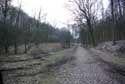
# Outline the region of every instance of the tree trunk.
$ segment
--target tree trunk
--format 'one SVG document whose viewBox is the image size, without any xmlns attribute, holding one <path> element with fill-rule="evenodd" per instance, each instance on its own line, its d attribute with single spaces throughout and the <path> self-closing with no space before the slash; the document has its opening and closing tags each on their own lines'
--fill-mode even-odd
<svg viewBox="0 0 125 84">
<path fill-rule="evenodd" d="M 92 45 L 95 46 L 96 46 L 95 39 L 94 35 L 92 30 L 91 29 L 90 34 L 92 42 Z"/>
<path fill-rule="evenodd" d="M 94 37 L 92 25 L 89 19 L 87 20 L 88 28 L 90 35 L 93 47 L 94 46 L 96 46 L 95 37 Z"/>
<path fill-rule="evenodd" d="M 24 53 L 27 53 L 27 43 L 23 44 L 25 45 L 25 48 Z"/>
<path fill-rule="evenodd" d="M 116 44 L 115 33 L 115 19 L 114 6 L 114 2 L 115 1 L 111 0 L 111 8 L 112 20 L 112 28 L 113 26 L 112 31 L 112 38 L 113 40 L 112 39 L 114 46 Z"/>
<path fill-rule="evenodd" d="M 122 25 L 121 27 L 122 23 L 122 7 L 120 3 L 122 1 L 118 0 L 119 13 L 119 17 L 118 22 L 119 20 L 118 29 L 118 40 L 122 40 L 121 32 L 123 31 L 121 31 Z"/>
<path fill-rule="evenodd" d="M 5 45 L 5 54 L 8 54 L 9 53 L 9 49 L 8 45 Z"/>
<path fill-rule="evenodd" d="M 2 71 L 0 71 L 0 84 L 4 84 L 3 83 Z"/>
<path fill-rule="evenodd" d="M 125 15 L 125 0 L 123 0 L 123 15 Z"/>
<path fill-rule="evenodd" d="M 14 47 L 14 53 L 17 54 L 18 50 L 17 43 L 15 40 Z"/>
</svg>

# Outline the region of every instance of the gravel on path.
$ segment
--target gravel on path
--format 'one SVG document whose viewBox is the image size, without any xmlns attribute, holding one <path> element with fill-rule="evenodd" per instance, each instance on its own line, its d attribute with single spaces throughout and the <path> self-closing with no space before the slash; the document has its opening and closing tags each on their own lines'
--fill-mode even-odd
<svg viewBox="0 0 125 84">
<path fill-rule="evenodd" d="M 93 54 L 93 53 L 88 50 L 81 47 L 78 47 L 76 51 L 77 52 L 72 53 L 72 56 L 75 56 L 76 60 L 73 61 L 65 64 L 63 66 L 58 69 L 56 79 L 60 84 L 124 84 L 119 81 L 116 79 L 120 79 L 120 76 L 116 73 L 111 70 L 111 67 L 110 67 L 106 64 L 97 59 L 96 58 Z"/>
</svg>

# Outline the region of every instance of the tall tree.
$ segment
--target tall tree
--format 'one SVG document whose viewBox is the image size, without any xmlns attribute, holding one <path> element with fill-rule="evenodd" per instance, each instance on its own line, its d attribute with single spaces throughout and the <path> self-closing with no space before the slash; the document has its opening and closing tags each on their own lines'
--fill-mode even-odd
<svg viewBox="0 0 125 84">
<path fill-rule="evenodd" d="M 82 17 L 82 22 L 87 24 L 87 29 L 90 35 L 91 40 L 94 47 L 96 44 L 94 34 L 93 27 L 94 29 L 94 23 L 96 19 L 97 13 L 97 8 L 96 10 L 97 2 L 96 4 L 97 0 L 74 0 L 75 5 L 76 3 L 78 15 L 81 19 Z"/>
<path fill-rule="evenodd" d="M 10 1 L 12 0 L 4 0 L 0 1 L 1 2 L 0 5 L 2 13 L 3 18 L 2 16 L 2 22 L 3 26 L 1 28 L 3 31 L 3 36 L 5 36 L 0 39 L 4 38 L 3 39 L 2 42 L 3 44 L 1 45 L 4 45 L 5 52 L 7 53 L 10 51 L 8 49 L 10 44 L 10 40 L 9 42 L 10 36 L 9 38 L 10 34 L 9 36 L 10 33 L 9 28 L 7 24 L 8 24 L 7 21 L 8 11 L 9 13 Z"/>
<path fill-rule="evenodd" d="M 115 23 L 116 25 L 115 18 L 115 7 L 114 0 L 110 0 L 111 11 L 112 19 L 112 25 L 113 29 L 112 32 L 113 36 L 112 34 L 113 38 L 112 36 L 113 40 L 113 44 L 116 44 L 115 33 Z"/>
<path fill-rule="evenodd" d="M 18 43 L 19 39 L 20 33 L 19 35 L 20 31 L 19 28 L 20 28 L 19 24 L 20 20 L 21 6 L 21 2 L 20 5 L 16 14 L 15 15 L 15 22 L 14 26 L 15 26 L 14 30 L 13 34 L 14 32 L 14 53 L 17 54 L 18 50 L 18 45 L 19 41 Z"/>
</svg>

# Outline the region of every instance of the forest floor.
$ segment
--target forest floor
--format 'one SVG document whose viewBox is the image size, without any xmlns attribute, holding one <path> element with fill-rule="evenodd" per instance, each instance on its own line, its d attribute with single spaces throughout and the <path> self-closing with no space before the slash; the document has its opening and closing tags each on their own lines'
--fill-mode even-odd
<svg viewBox="0 0 125 84">
<path fill-rule="evenodd" d="M 18 55 L 1 58 L 3 60 L 0 60 L 0 70 L 3 70 L 3 78 L 4 84 L 124 84 L 125 82 L 125 76 L 118 73 L 110 64 L 113 64 L 108 62 L 103 59 L 104 55 L 102 53 L 100 54 L 97 49 L 86 49 L 79 46 L 75 46 L 75 47 L 69 49 L 61 50 L 50 54 L 40 51 L 42 50 L 36 50 L 35 52 L 37 51 L 37 53 L 30 53 L 25 55 Z M 106 56 L 110 55 L 106 53 L 104 52 Z"/>
<path fill-rule="evenodd" d="M 55 67 L 60 66 L 70 60 L 72 60 L 75 58 L 68 56 L 74 49 L 75 48 L 67 49 L 62 49 L 58 50 L 52 49 L 51 50 L 50 45 L 48 49 L 47 48 L 41 49 L 41 47 L 39 48 L 34 48 L 26 54 L 11 55 L 7 56 L 0 56 L 0 71 L 2 72 L 3 78 L 3 84 L 48 84 L 53 83 L 51 84 L 56 84 L 55 76 L 54 71 L 55 73 Z"/>
</svg>

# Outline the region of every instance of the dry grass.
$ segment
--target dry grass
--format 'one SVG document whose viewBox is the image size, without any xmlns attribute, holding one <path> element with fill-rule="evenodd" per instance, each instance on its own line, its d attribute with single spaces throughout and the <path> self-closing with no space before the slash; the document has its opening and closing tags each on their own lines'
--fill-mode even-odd
<svg viewBox="0 0 125 84">
<path fill-rule="evenodd" d="M 28 49 L 28 53 L 29 52 L 33 50 L 36 50 L 38 48 L 42 50 L 47 51 L 54 51 L 62 49 L 62 47 L 61 43 L 45 43 L 38 45 L 38 47 L 36 45 L 32 44 L 31 43 L 31 47 L 32 48 Z M 18 54 L 24 54 L 25 48 L 25 46 L 24 45 L 20 45 L 19 47 L 18 45 Z M 13 55 L 14 53 L 14 48 L 12 45 L 9 49 L 9 55 Z M 0 54 L 3 54 L 1 55 L 5 54 L 4 51 L 5 50 L 0 48 Z"/>
</svg>

